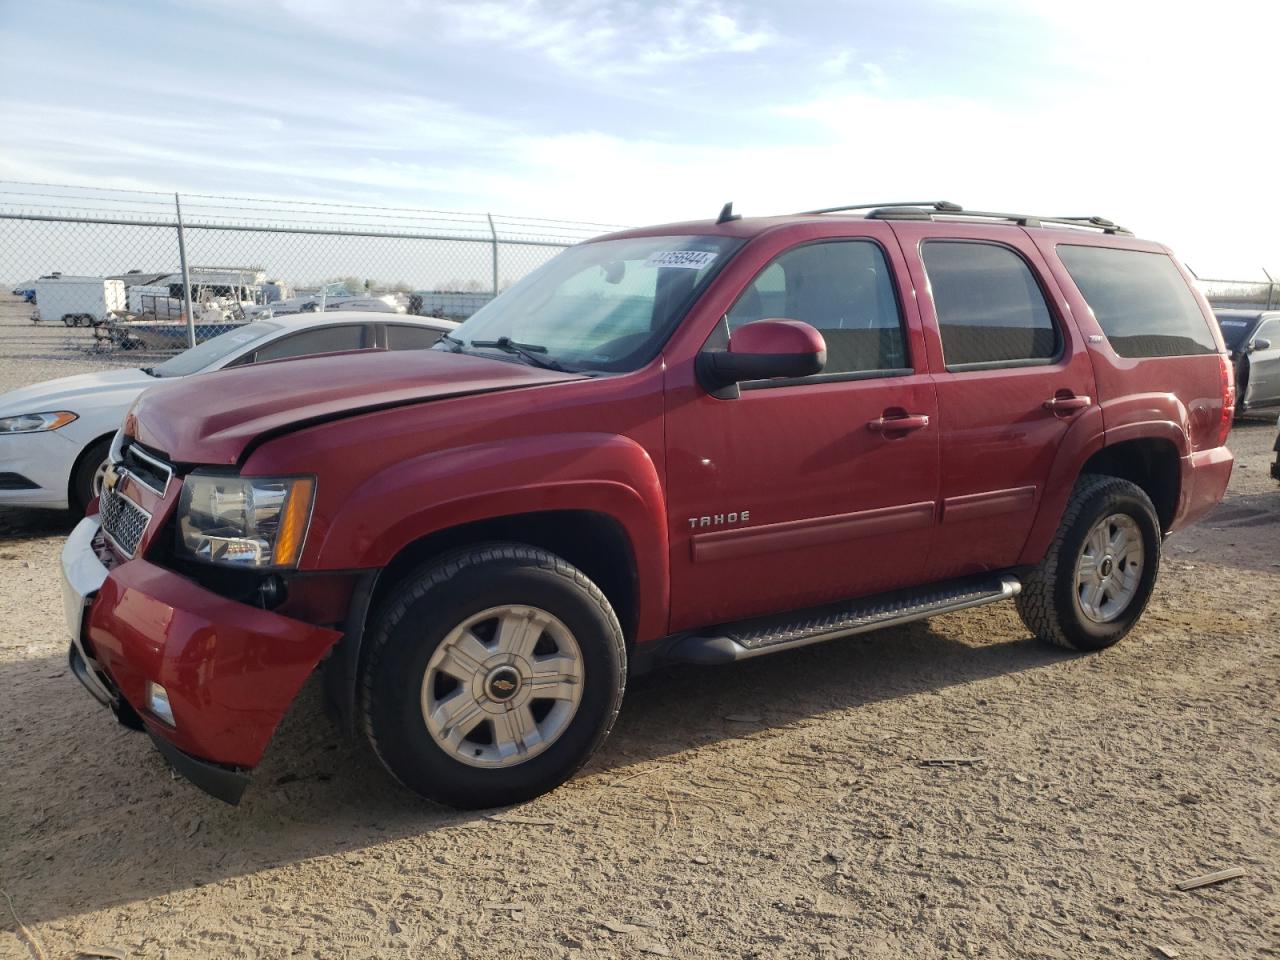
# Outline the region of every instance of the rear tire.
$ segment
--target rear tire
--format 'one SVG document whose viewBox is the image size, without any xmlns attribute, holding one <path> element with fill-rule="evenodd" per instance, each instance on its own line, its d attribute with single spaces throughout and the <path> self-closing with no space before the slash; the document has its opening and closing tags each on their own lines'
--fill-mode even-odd
<svg viewBox="0 0 1280 960">
<path fill-rule="evenodd" d="M 1150 598 L 1158 572 L 1162 535 L 1156 511 L 1145 491 L 1128 481 L 1104 475 L 1084 475 L 1078 480 L 1053 541 L 1042 561 L 1025 580 L 1015 603 L 1025 625 L 1043 641 L 1074 651 L 1091 651 L 1110 647 L 1126 635 L 1138 621 Z"/>
<path fill-rule="evenodd" d="M 405 786 L 423 796 L 464 809 L 511 805 L 550 791 L 572 776 L 602 743 L 612 727 L 624 693 L 627 661 L 622 631 L 609 602 L 591 580 L 560 557 L 529 545 L 495 543 L 470 547 L 420 567 L 395 586 L 375 611 L 360 681 L 360 707 L 367 736 L 382 764 Z"/>
<path fill-rule="evenodd" d="M 75 467 L 70 487 L 70 508 L 77 518 L 83 516 L 91 500 L 97 495 L 96 482 L 109 457 L 111 438 L 103 438 L 92 445 L 82 454 Z"/>
</svg>

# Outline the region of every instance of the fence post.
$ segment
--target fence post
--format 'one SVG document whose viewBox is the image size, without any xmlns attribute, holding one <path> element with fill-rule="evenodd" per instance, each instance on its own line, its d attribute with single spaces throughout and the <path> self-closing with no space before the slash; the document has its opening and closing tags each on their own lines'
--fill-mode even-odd
<svg viewBox="0 0 1280 960">
<path fill-rule="evenodd" d="M 189 270 L 185 247 L 185 237 L 179 197 L 175 191 L 175 207 L 177 215 L 177 226 L 180 263 L 183 285 L 185 311 L 187 319 L 188 341 L 189 347 L 195 347 L 196 339 Z"/>
<path fill-rule="evenodd" d="M 1273 309 L 1273 304 L 1276 292 L 1277 283 L 1267 271 L 1262 267 L 1262 272 L 1267 278 L 1269 284 L 1268 289 L 1267 310 Z"/>
<path fill-rule="evenodd" d="M 498 294 L 498 288 L 499 284 L 498 273 L 498 238 L 491 213 L 486 213 L 492 240 L 492 293 L 495 298 Z"/>
</svg>

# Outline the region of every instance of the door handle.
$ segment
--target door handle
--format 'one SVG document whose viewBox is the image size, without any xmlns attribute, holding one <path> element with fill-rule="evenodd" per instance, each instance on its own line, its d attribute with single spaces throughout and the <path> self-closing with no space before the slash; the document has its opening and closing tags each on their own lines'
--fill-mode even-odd
<svg viewBox="0 0 1280 960">
<path fill-rule="evenodd" d="M 1056 396 L 1045 401 L 1042 405 L 1044 409 L 1057 413 L 1075 412 L 1089 407 L 1093 402 L 1089 396 L 1073 396 Z"/>
<path fill-rule="evenodd" d="M 882 433 L 905 432 L 922 429 L 929 425 L 930 419 L 928 415 L 906 415 L 893 417 L 881 417 L 868 422 L 868 429 L 873 432 Z"/>
</svg>

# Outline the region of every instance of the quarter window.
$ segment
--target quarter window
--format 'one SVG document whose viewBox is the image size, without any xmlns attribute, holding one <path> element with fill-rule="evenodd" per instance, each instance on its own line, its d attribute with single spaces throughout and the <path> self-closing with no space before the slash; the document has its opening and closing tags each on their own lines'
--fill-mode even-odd
<svg viewBox="0 0 1280 960">
<path fill-rule="evenodd" d="M 1214 353 L 1217 347 L 1207 322 L 1187 283 L 1170 258 L 1164 254 L 1104 247 L 1062 244 L 1057 247 L 1058 255 L 1118 355 L 1127 358 L 1178 356 Z"/>
<path fill-rule="evenodd" d="M 931 241 L 924 243 L 923 258 L 938 319 L 945 363 L 949 369 L 966 365 L 1049 361 L 1058 354 L 1060 340 L 1040 286 L 1023 258 L 1006 246 L 968 241 Z"/>
<path fill-rule="evenodd" d="M 746 323 L 768 318 L 783 318 L 804 321 L 821 331 L 827 346 L 826 375 L 904 369 L 907 362 L 901 319 L 888 264 L 880 247 L 869 240 L 819 242 L 794 248 L 777 257 L 745 290 L 727 314 L 729 334 Z"/>
</svg>

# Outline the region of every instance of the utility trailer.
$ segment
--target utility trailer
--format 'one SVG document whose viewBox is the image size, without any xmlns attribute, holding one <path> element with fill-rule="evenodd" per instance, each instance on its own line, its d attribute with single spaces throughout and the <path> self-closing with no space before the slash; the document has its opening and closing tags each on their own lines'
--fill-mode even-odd
<svg viewBox="0 0 1280 960">
<path fill-rule="evenodd" d="M 67 326 L 93 325 L 109 319 L 112 313 L 126 309 L 125 285 L 120 280 L 97 277 L 73 277 L 57 276 L 41 278 L 35 282 L 36 309 L 32 320 L 51 322 L 60 320 Z"/>
</svg>

